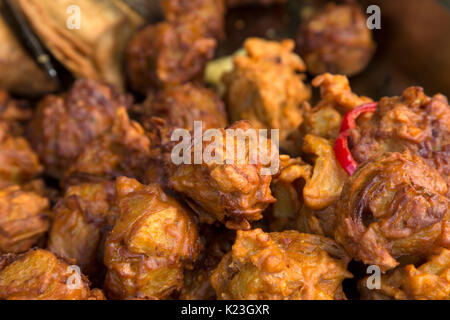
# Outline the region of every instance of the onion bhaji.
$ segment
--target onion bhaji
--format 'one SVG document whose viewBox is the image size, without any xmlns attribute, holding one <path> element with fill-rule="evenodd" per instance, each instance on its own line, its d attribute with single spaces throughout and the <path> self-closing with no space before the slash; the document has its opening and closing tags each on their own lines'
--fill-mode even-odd
<svg viewBox="0 0 450 320">
<path fill-rule="evenodd" d="M 280 167 L 279 174 L 274 177 L 271 184 L 272 193 L 276 200 L 271 206 L 266 215 L 269 225 L 270 232 L 271 231 L 296 230 L 299 217 L 304 204 L 302 193 L 303 188 L 306 182 L 311 178 L 313 170 L 312 166 L 304 162 L 299 158 L 291 158 L 287 155 L 280 155 Z"/>
<path fill-rule="evenodd" d="M 356 95 L 351 89 L 347 77 L 340 75 L 334 75 L 327 73 L 318 76 L 313 79 L 312 84 L 315 87 L 320 88 L 321 99 L 312 109 L 309 103 L 303 103 L 303 114 L 304 120 L 300 128 L 301 135 L 313 134 L 333 141 L 338 136 L 342 120 L 342 115 L 361 105 L 372 101 L 370 98 Z"/>
<path fill-rule="evenodd" d="M 38 243 L 45 235 L 49 228 L 51 216 L 48 199 L 30 191 L 25 191 L 18 185 L 0 189 L 0 253 L 19 253 L 27 250 Z"/>
<path fill-rule="evenodd" d="M 227 117 L 224 104 L 218 96 L 213 91 L 201 86 L 190 83 L 187 83 L 182 85 L 176 86 L 158 91 L 157 94 L 150 94 L 139 109 L 140 116 L 140 120 L 145 130 L 150 133 L 152 144 L 168 144 L 173 131 L 179 128 L 193 131 L 194 127 L 194 121 L 201 121 L 203 130 L 214 128 L 224 128 L 227 124 Z"/>
<path fill-rule="evenodd" d="M 220 99 L 213 91 L 199 85 L 188 83 L 186 84 L 160 90 L 155 94 L 150 94 L 144 102 L 138 109 L 140 121 L 147 133 L 152 143 L 151 153 L 145 177 L 145 183 L 152 183 L 157 182 L 164 186 L 168 185 L 167 184 L 170 156 L 172 149 L 176 142 L 171 141 L 171 136 L 175 129 L 184 129 L 192 132 L 194 129 L 194 121 L 201 121 L 202 129 L 205 130 L 212 128 L 224 128 L 227 124 L 227 118 L 224 105 Z"/>
<path fill-rule="evenodd" d="M 103 275 L 103 251 L 104 239 L 112 227 L 116 216 L 117 216 L 115 204 L 115 183 L 109 182 L 85 183 L 69 187 L 65 193 L 64 197 L 53 207 L 54 216 L 53 223 L 49 235 L 47 248 L 59 256 L 71 259 L 81 268 L 81 271 L 89 276 L 91 280 L 98 280 L 94 278 Z"/>
<path fill-rule="evenodd" d="M 293 53 L 294 43 L 290 40 L 285 40 L 279 43 L 256 38 L 246 39 L 245 46 L 248 55 L 234 57 L 234 69 L 223 76 L 226 87 L 225 99 L 227 103 L 228 110 L 231 121 L 244 120 L 250 120 L 255 127 L 260 128 L 279 129 L 279 139 L 282 146 L 285 140 L 296 130 L 303 120 L 301 103 L 310 99 L 311 89 L 303 82 L 304 76 L 299 72 L 304 72 L 306 68 L 300 57 Z"/>
<path fill-rule="evenodd" d="M 23 129 L 22 122 L 26 121 L 30 119 L 32 115 L 32 109 L 28 108 L 28 104 L 24 101 L 20 101 L 12 99 L 9 94 L 5 91 L 0 89 L 0 120 L 8 122 L 11 126 L 11 129 L 14 135 L 23 134 Z"/>
<path fill-rule="evenodd" d="M 423 89 L 419 87 L 410 87 L 405 90 L 401 96 L 382 98 L 379 103 L 377 109 L 371 118 L 358 119 L 358 127 L 352 130 L 349 140 L 350 150 L 355 160 L 359 163 L 367 160 L 384 152 L 401 152 L 409 150 L 423 157 L 429 165 L 437 169 L 442 176 L 447 181 L 448 191 L 447 197 L 450 197 L 450 109 L 447 98 L 440 94 L 431 97 L 426 96 Z"/>
<path fill-rule="evenodd" d="M 191 267 L 198 257 L 201 246 L 196 224 L 189 212 L 184 209 L 177 201 L 164 193 L 159 185 L 155 184 L 145 186 L 133 179 L 121 177 L 116 180 L 117 205 L 119 214 L 114 226 L 106 241 L 104 262 L 108 269 L 104 286 L 109 297 L 115 299 L 162 299 L 181 289 L 183 285 L 183 269 Z"/>
<path fill-rule="evenodd" d="M 224 0 L 162 0 L 162 5 L 166 20 L 166 21 L 174 23 L 189 23 L 192 21 L 198 21 L 202 22 L 204 30 L 203 35 L 219 39 L 223 39 L 225 35 L 224 31 L 225 25 L 225 5 Z"/>
<path fill-rule="evenodd" d="M 316 75 L 328 72 L 350 76 L 358 73 L 364 69 L 370 61 L 375 51 L 376 46 L 372 38 L 372 34 L 366 24 L 366 17 L 360 6 L 354 3 L 338 5 L 331 3 L 319 10 L 303 23 L 300 27 L 297 37 L 297 49 L 299 53 L 305 60 L 309 72 Z"/>
<path fill-rule="evenodd" d="M 353 277 L 346 269 L 350 259 L 344 250 L 332 240 L 321 236 L 300 233 L 296 231 L 265 233 L 260 229 L 254 229 L 249 231 L 237 231 L 237 239 L 230 252 L 224 257 L 211 277 L 211 282 L 217 293 L 217 298 L 223 300 L 236 299 L 240 300 L 253 299 L 311 300 L 334 299 L 338 300 L 346 299 L 342 287 L 342 280 Z"/>
<path fill-rule="evenodd" d="M 201 79 L 207 62 L 213 57 L 216 44 L 216 40 L 211 37 L 205 36 L 202 21 L 194 20 L 186 23 L 178 23 L 162 22 L 155 25 L 151 25 L 136 33 L 131 40 L 127 49 L 127 71 L 129 80 L 132 88 L 136 91 L 143 93 L 167 86 L 171 86 Z"/>
<path fill-rule="evenodd" d="M 21 185 L 31 180 L 41 173 L 43 169 L 36 154 L 32 149 L 26 139 L 21 136 L 16 136 L 11 134 L 12 128 L 11 124 L 5 121 L 0 120 L 0 188 L 4 188 L 13 185 Z"/>
<path fill-rule="evenodd" d="M 89 142 L 98 137 L 111 127 L 117 109 L 121 107 L 129 107 L 132 101 L 130 96 L 121 95 L 112 88 L 108 86 L 92 80 L 81 79 L 76 82 L 70 91 L 60 96 L 50 95 L 43 99 L 39 104 L 29 128 L 29 137 L 32 146 L 36 151 L 49 174 L 60 179 L 71 164 Z"/>
<path fill-rule="evenodd" d="M 125 108 L 117 108 L 111 127 L 96 138 L 87 143 L 79 155 L 66 172 L 66 176 L 92 176 L 113 179 L 119 176 L 125 176 L 139 178 L 145 174 L 146 166 L 150 153 L 150 140 L 146 135 L 143 128 L 136 122 L 129 119 L 127 112 Z"/>
<path fill-rule="evenodd" d="M 101 290 L 97 289 L 89 290 L 89 280 L 82 274 L 76 273 L 77 269 L 65 261 L 57 257 L 52 253 L 46 250 L 40 249 L 33 249 L 25 253 L 19 255 L 9 254 L 0 256 L 0 300 L 106 300 Z"/>
<path fill-rule="evenodd" d="M 402 153 L 388 153 L 365 163 L 361 165 L 345 184 L 340 198 L 337 204 L 337 223 L 335 238 L 355 260 L 361 260 L 366 264 L 378 265 L 383 273 L 399 265 L 398 257 L 418 257 L 431 254 L 439 247 L 450 248 L 450 199 L 446 197 L 447 186 L 444 180 L 435 169 L 427 165 L 422 158 L 409 152 Z"/>
<path fill-rule="evenodd" d="M 251 221 L 262 219 L 262 211 L 271 203 L 275 201 L 271 194 L 270 185 L 273 173 L 274 159 L 268 155 L 272 153 L 271 139 L 267 139 L 267 147 L 261 137 L 257 137 L 258 142 L 250 143 L 249 139 L 244 138 L 248 132 L 255 132 L 249 121 L 237 121 L 226 129 L 220 129 L 221 141 L 206 141 L 205 136 L 201 142 L 203 151 L 209 150 L 211 154 L 222 155 L 222 159 L 213 158 L 209 161 L 202 161 L 198 164 L 193 163 L 189 164 L 180 164 L 173 169 L 168 183 L 172 188 L 186 196 L 187 201 L 193 210 L 199 214 L 201 222 L 212 224 L 217 220 L 225 224 L 228 229 L 249 229 Z M 186 151 L 191 153 L 191 158 L 195 159 L 195 143 L 192 139 L 191 149 Z M 227 133 L 234 133 L 232 139 L 226 139 Z"/>
<path fill-rule="evenodd" d="M 380 289 L 369 289 L 367 285 L 368 278 L 362 279 L 359 284 L 362 299 L 377 300 L 450 300 L 450 250 L 443 249 L 437 254 L 429 257 L 426 262 L 417 267 L 412 264 L 394 269 L 393 272 L 381 276 L 380 285 Z"/>
</svg>

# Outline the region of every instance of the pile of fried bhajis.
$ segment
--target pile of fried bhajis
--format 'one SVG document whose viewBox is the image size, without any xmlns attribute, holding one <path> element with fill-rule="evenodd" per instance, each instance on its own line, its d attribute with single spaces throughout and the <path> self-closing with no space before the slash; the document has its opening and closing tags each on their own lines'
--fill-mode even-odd
<svg viewBox="0 0 450 320">
<path fill-rule="evenodd" d="M 233 56 L 233 69 L 224 73 L 220 80 L 225 89 L 222 97 L 203 81 L 205 66 L 213 58 L 217 41 L 224 39 L 225 8 L 250 3 L 269 5 L 283 0 L 162 0 L 166 20 L 141 29 L 133 37 L 126 51 L 126 71 L 131 91 L 147 97 L 142 103 L 133 103 L 133 97 L 98 81 L 79 78 L 67 92 L 42 98 L 34 109 L 0 90 L 0 299 L 281 299 L 294 300 L 347 299 L 344 281 L 354 281 L 361 299 L 450 299 L 450 107 L 444 95 L 427 96 L 421 87 L 410 87 L 393 97 L 384 97 L 379 102 L 352 92 L 347 77 L 363 70 L 376 50 L 362 10 L 357 4 L 330 4 L 303 22 L 296 40 L 272 41 L 249 37 L 244 44 L 245 54 Z M 260 162 L 228 163 L 174 164 L 171 160 L 173 130 L 181 128 L 191 131 L 195 120 L 202 121 L 203 129 L 279 129 L 279 169 L 272 175 L 261 174 L 268 164 Z M 353 275 L 348 266 L 351 261 L 365 267 L 376 266 L 381 272 L 378 287 L 369 286 L 369 275 Z M 311 103 L 312 87 L 320 89 L 319 103 Z M 305 73 L 317 75 L 309 85 Z M 259 145 L 245 145 L 258 154 Z M 204 149 L 212 142 L 202 141 Z"/>
</svg>

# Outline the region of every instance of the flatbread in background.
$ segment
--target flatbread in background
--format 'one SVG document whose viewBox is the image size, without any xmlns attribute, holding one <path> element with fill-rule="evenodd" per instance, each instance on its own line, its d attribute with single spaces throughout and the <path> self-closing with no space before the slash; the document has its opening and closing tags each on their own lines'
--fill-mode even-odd
<svg viewBox="0 0 450 320">
<path fill-rule="evenodd" d="M 0 49 L 0 88 L 21 96 L 37 96 L 54 91 L 56 88 L 50 77 L 45 74 L 28 54 L 16 38 L 9 26 L 0 14 L 0 38 L 1 42 Z"/>
<path fill-rule="evenodd" d="M 125 81 L 123 69 L 123 60 L 124 52 L 130 38 L 138 27 L 145 21 L 145 20 L 119 0 L 16 0 L 29 21 L 32 28 L 47 48 L 53 55 L 58 60 L 77 77 L 81 77 L 102 80 L 123 90 Z M 73 5 L 80 7 L 80 29 L 70 29 L 66 26 L 71 13 L 66 10 Z"/>
</svg>

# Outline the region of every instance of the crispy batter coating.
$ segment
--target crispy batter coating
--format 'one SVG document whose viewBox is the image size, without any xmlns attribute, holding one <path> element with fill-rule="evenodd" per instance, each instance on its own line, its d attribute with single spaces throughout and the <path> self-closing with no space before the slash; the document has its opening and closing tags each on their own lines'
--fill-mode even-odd
<svg viewBox="0 0 450 320">
<path fill-rule="evenodd" d="M 48 249 L 59 256 L 71 259 L 81 268 L 81 271 L 89 276 L 91 280 L 97 280 L 96 277 L 103 275 L 103 245 L 102 240 L 106 233 L 111 229 L 117 214 L 115 204 L 115 183 L 114 182 L 85 183 L 69 187 L 65 193 L 64 197 L 57 203 L 53 209 L 55 214 L 52 226 L 49 234 Z"/>
<path fill-rule="evenodd" d="M 50 223 L 50 216 L 49 203 L 48 199 L 41 196 L 36 193 L 22 190 L 20 186 L 11 186 L 0 190 L 0 253 L 17 253 L 25 251 L 37 243 L 45 234 L 48 231 Z"/>
<path fill-rule="evenodd" d="M 269 227 L 270 231 L 296 230 L 299 217 L 304 204 L 302 193 L 303 188 L 306 182 L 311 178 L 313 170 L 312 166 L 303 162 L 301 158 L 291 158 L 286 155 L 280 155 L 280 168 L 279 175 L 273 178 L 271 185 L 271 189 L 274 197 L 276 198 L 276 202 L 272 204 L 268 213 Z"/>
<path fill-rule="evenodd" d="M 304 135 L 313 134 L 330 140 L 334 140 L 338 136 L 342 118 L 344 114 L 361 105 L 372 101 L 370 98 L 356 95 L 351 89 L 347 77 L 340 75 L 334 75 L 327 73 L 314 78 L 311 84 L 315 87 L 320 88 L 321 99 L 312 109 L 309 103 L 303 103 L 303 112 L 304 120 L 299 131 Z"/>
<path fill-rule="evenodd" d="M 160 90 L 155 95 L 150 94 L 138 111 L 140 114 L 140 121 L 145 129 L 152 143 L 151 154 L 145 176 L 145 183 L 158 183 L 163 186 L 167 186 L 169 174 L 172 149 L 177 142 L 171 140 L 172 133 L 177 129 L 184 129 L 192 132 L 194 129 L 194 121 L 201 121 L 203 130 L 214 128 L 224 128 L 227 124 L 227 117 L 224 105 L 220 98 L 211 90 L 199 85 L 188 83 L 186 84 Z"/>
<path fill-rule="evenodd" d="M 199 85 L 188 83 L 186 84 L 164 89 L 159 91 L 154 95 L 150 94 L 140 108 L 140 121 L 145 129 L 150 133 L 152 144 L 160 145 L 170 143 L 170 138 L 174 129 L 185 129 L 191 132 L 194 128 L 194 121 L 202 121 L 203 131 L 212 128 L 224 128 L 227 124 L 227 116 L 225 110 L 224 104 L 218 96 L 211 90 Z"/>
<path fill-rule="evenodd" d="M 231 251 L 224 257 L 211 277 L 212 284 L 217 293 L 218 299 L 226 300 L 231 299 L 259 299 L 268 300 L 272 299 L 295 300 L 321 300 L 346 299 L 342 289 L 342 281 L 353 276 L 345 269 L 350 259 L 345 252 L 331 239 L 315 235 L 303 234 L 296 231 L 286 231 L 278 233 L 264 233 L 260 228 L 249 231 L 238 231 L 236 241 Z"/>
<path fill-rule="evenodd" d="M 429 165 L 437 169 L 447 182 L 448 192 L 447 196 L 450 196 L 450 108 L 447 98 L 440 94 L 430 97 L 426 96 L 423 89 L 419 87 L 410 87 L 405 90 L 401 96 L 382 98 L 374 115 L 370 118 L 364 118 L 359 121 L 357 128 L 353 130 L 350 139 L 351 152 L 356 162 L 363 162 L 384 152 L 401 152 L 409 150 L 423 157 Z"/>
<path fill-rule="evenodd" d="M 38 157 L 31 148 L 27 140 L 20 136 L 13 136 L 10 131 L 14 131 L 10 123 L 0 120 L 0 188 L 4 188 L 8 186 L 19 184 L 23 184 L 34 178 L 42 172 L 43 168 L 40 163 Z"/>
<path fill-rule="evenodd" d="M 225 97 L 231 121 L 244 120 L 250 120 L 255 127 L 279 129 L 279 137 L 282 144 L 288 137 L 303 122 L 301 103 L 308 100 L 311 95 L 310 88 L 302 81 L 304 77 L 299 73 L 307 70 L 301 58 L 292 52 L 294 45 L 293 41 L 287 40 L 278 43 L 255 38 L 246 39 L 245 46 L 248 55 L 234 57 L 234 70 L 224 75 L 224 81 L 227 89 Z"/>
<path fill-rule="evenodd" d="M 436 248 L 443 247 L 450 248 L 450 199 L 446 197 L 447 189 L 446 183 L 435 169 L 428 166 L 422 158 L 407 152 L 402 154 L 398 153 L 390 153 L 386 154 L 360 165 L 356 171 L 345 184 L 340 198 L 337 205 L 337 225 L 335 237 L 338 242 L 343 245 L 352 257 L 365 263 L 378 265 L 383 272 L 392 269 L 398 265 L 398 258 L 404 256 L 418 256 L 432 253 Z"/>
<path fill-rule="evenodd" d="M 75 269 L 63 260 L 58 258 L 49 251 L 41 249 L 36 249 L 20 255 L 5 255 L 0 257 L 0 300 L 102 300 L 106 300 L 101 290 L 97 289 L 89 290 L 89 280 L 82 274 L 78 274 Z"/>
<path fill-rule="evenodd" d="M 377 300 L 450 300 L 450 250 L 442 249 L 439 254 L 432 256 L 423 264 L 417 267 L 412 264 L 397 268 L 392 273 L 386 274 L 381 276 L 380 289 L 369 289 L 367 285 L 368 278 L 362 279 L 359 284 L 362 299 Z"/>
<path fill-rule="evenodd" d="M 129 119 L 127 112 L 125 108 L 117 108 L 111 128 L 105 131 L 99 136 L 84 146 L 82 151 L 66 173 L 66 176 L 76 175 L 87 176 L 94 176 L 112 179 L 119 176 L 125 176 L 137 178 L 144 176 L 150 152 L 150 140 L 145 134 L 144 129 L 136 122 Z"/>
<path fill-rule="evenodd" d="M 195 264 L 193 270 L 186 270 L 184 274 L 184 286 L 178 299 L 185 300 L 212 300 L 217 298 L 216 293 L 211 284 L 210 278 L 213 271 L 218 265 L 223 257 L 230 251 L 235 239 L 235 231 L 224 228 L 219 228 L 208 225 L 201 225 L 200 230 L 201 238 L 205 249 L 202 251 L 198 260 Z"/>
<path fill-rule="evenodd" d="M 303 195 L 305 203 L 308 207 L 317 210 L 321 210 L 331 205 L 337 201 L 340 195 L 344 184 L 348 177 L 345 171 L 341 167 L 336 158 L 331 144 L 328 140 L 312 135 L 308 135 L 304 138 L 303 145 L 303 150 L 305 153 L 314 155 L 314 166 L 313 173 L 303 189 Z"/>
<path fill-rule="evenodd" d="M 62 177 L 64 172 L 85 147 L 85 145 L 109 129 L 112 124 L 116 110 L 120 107 L 129 107 L 132 101 L 130 97 L 119 94 L 110 87 L 92 80 L 82 80 L 76 82 L 70 91 L 60 96 L 50 95 L 43 99 L 39 104 L 30 126 L 29 137 L 32 145 L 38 154 L 48 173 L 58 178 Z"/>
<path fill-rule="evenodd" d="M 132 88 L 136 91 L 143 93 L 159 88 L 194 81 L 202 78 L 203 72 L 207 61 L 213 57 L 216 44 L 216 39 L 204 35 L 204 26 L 201 20 L 194 20 L 184 23 L 178 23 L 162 22 L 155 25 L 151 25 L 143 29 L 134 35 L 129 44 L 126 57 L 127 63 L 127 73 Z"/>
<path fill-rule="evenodd" d="M 301 25 L 297 38 L 297 48 L 299 53 L 305 60 L 308 67 L 308 71 L 316 75 L 327 72 L 346 75 L 354 75 L 362 71 L 367 65 L 371 59 L 375 51 L 376 46 L 372 38 L 372 34 L 366 25 L 366 17 L 360 6 L 354 3 L 338 5 L 331 3 L 314 14 Z"/>
<path fill-rule="evenodd" d="M 226 128 L 235 134 L 231 139 L 226 139 L 226 129 L 219 129 L 223 141 L 202 141 L 202 150 L 210 150 L 209 154 L 222 155 L 222 159 L 213 158 L 212 161 L 202 161 L 198 164 L 183 164 L 178 165 L 173 171 L 168 184 L 179 192 L 185 195 L 189 204 L 199 215 L 201 221 L 211 224 L 217 220 L 225 224 L 230 229 L 250 229 L 249 222 L 258 220 L 262 218 L 262 211 L 271 203 L 275 201 L 271 194 L 270 188 L 271 176 L 271 163 L 261 160 L 271 152 L 270 139 L 267 139 L 267 147 L 263 152 L 260 146 L 264 146 L 262 140 L 257 143 L 250 143 L 248 139 L 242 139 L 248 132 L 252 133 L 254 129 L 248 121 L 239 121 Z M 192 148 L 187 152 L 191 153 L 191 158 L 195 160 L 195 144 L 192 138 Z M 228 146 L 229 154 L 226 150 L 229 142 L 233 144 Z M 226 163 L 231 159 L 234 163 Z"/>
<path fill-rule="evenodd" d="M 147 186 L 142 185 L 137 180 L 121 177 L 116 180 L 117 198 L 117 205 L 119 209 L 119 216 L 113 228 L 106 241 L 104 262 L 108 269 L 105 284 L 105 288 L 109 297 L 116 299 L 132 299 L 136 298 L 155 299 L 162 299 L 181 289 L 183 285 L 183 270 L 190 267 L 197 258 L 201 247 L 196 225 L 190 214 L 174 199 L 165 194 L 159 185 L 155 184 Z"/>
<path fill-rule="evenodd" d="M 219 39 L 223 39 L 225 35 L 224 33 L 225 23 L 225 5 L 224 0 L 163 0 L 161 1 L 166 20 L 169 22 L 173 22 L 188 23 L 195 20 L 202 22 L 204 30 L 204 35 Z"/>
<path fill-rule="evenodd" d="M 227 7 L 236 7 L 256 4 L 257 5 L 268 6 L 276 4 L 282 4 L 286 3 L 287 0 L 225 0 L 226 2 Z"/>
</svg>

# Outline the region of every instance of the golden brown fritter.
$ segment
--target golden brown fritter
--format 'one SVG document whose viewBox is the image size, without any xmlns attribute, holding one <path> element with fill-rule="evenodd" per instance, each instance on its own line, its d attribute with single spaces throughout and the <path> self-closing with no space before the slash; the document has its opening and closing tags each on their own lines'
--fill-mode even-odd
<svg viewBox="0 0 450 320">
<path fill-rule="evenodd" d="M 203 130 L 211 128 L 224 128 L 227 124 L 227 117 L 224 105 L 220 98 L 211 90 L 199 85 L 188 83 L 186 84 L 160 90 L 157 94 L 148 96 L 148 97 L 139 109 L 140 117 L 140 121 L 145 129 L 150 133 L 152 144 L 165 144 L 170 143 L 170 138 L 174 129 L 185 129 L 191 132 L 194 128 L 194 121 L 201 121 Z"/>
<path fill-rule="evenodd" d="M 50 224 L 50 212 L 48 199 L 41 196 L 36 193 L 22 190 L 20 186 L 11 186 L 0 190 L 0 253 L 17 253 L 25 251 L 35 245 L 45 235 L 49 228 Z"/>
<path fill-rule="evenodd" d="M 337 225 L 335 237 L 338 242 L 343 245 L 352 257 L 365 263 L 378 265 L 383 272 L 392 269 L 398 265 L 398 258 L 404 256 L 416 257 L 433 253 L 436 248 L 443 247 L 450 248 L 450 200 L 446 197 L 447 186 L 444 180 L 434 168 L 428 166 L 421 157 L 406 152 L 402 154 L 398 153 L 389 153 L 362 164 L 344 185 L 341 197 L 337 204 Z"/>
<path fill-rule="evenodd" d="M 327 73 L 314 78 L 311 84 L 315 87 L 320 88 L 321 99 L 312 109 L 308 102 L 303 105 L 303 112 L 304 120 L 301 126 L 300 131 L 302 135 L 313 134 L 333 141 L 338 135 L 342 120 L 342 115 L 361 105 L 372 101 L 370 98 L 356 95 L 351 89 L 347 77 L 340 75 L 334 75 Z"/>
<path fill-rule="evenodd" d="M 450 108 L 447 98 L 440 94 L 430 97 L 426 96 L 423 89 L 419 87 L 410 87 L 405 90 L 401 96 L 381 98 L 376 111 L 371 118 L 359 119 L 357 128 L 352 130 L 349 142 L 351 152 L 355 160 L 359 163 L 367 160 L 384 152 L 401 152 L 409 150 L 423 157 L 429 165 L 437 169 L 442 176 L 447 181 L 448 191 L 447 197 L 450 195 Z"/>
<path fill-rule="evenodd" d="M 183 270 L 190 267 L 197 258 L 201 247 L 196 225 L 191 215 L 174 199 L 165 194 L 159 185 L 155 184 L 144 186 L 135 180 L 120 176 L 116 181 L 117 203 L 119 214 L 113 229 L 106 240 L 104 262 L 108 269 L 104 287 L 109 297 L 115 299 L 132 299 L 136 298 L 155 299 L 162 299 L 181 289 L 183 285 Z"/>
<path fill-rule="evenodd" d="M 115 183 L 111 182 L 97 183 L 85 183 L 69 187 L 65 193 L 64 197 L 54 206 L 53 211 L 55 215 L 49 235 L 47 248 L 59 256 L 68 258 L 72 260 L 80 267 L 82 272 L 86 274 L 93 280 L 97 277 L 101 276 L 104 268 L 103 263 L 103 238 L 112 227 L 116 215 L 115 198 Z"/>
<path fill-rule="evenodd" d="M 179 297 L 178 298 L 182 300 L 216 300 L 216 294 L 210 282 L 210 276 L 225 254 L 229 252 L 235 240 L 235 236 L 236 232 L 222 227 L 220 228 L 204 224 L 200 226 L 200 233 L 204 249 L 201 253 L 199 258 L 195 264 L 193 270 L 186 270 L 184 274 L 184 285 Z"/>
<path fill-rule="evenodd" d="M 162 22 L 155 25 L 151 25 L 143 29 L 134 35 L 127 48 L 127 73 L 132 88 L 136 91 L 144 93 L 155 89 L 201 79 L 207 61 L 213 57 L 216 44 L 216 39 L 204 35 L 204 26 L 201 21 L 194 20 L 186 23 L 178 23 Z"/>
<path fill-rule="evenodd" d="M 371 59 L 375 51 L 376 46 L 373 40 L 371 31 L 367 28 L 366 21 L 366 17 L 360 6 L 354 3 L 338 5 L 331 3 L 314 14 L 301 25 L 297 38 L 297 48 L 300 55 L 304 58 L 310 72 L 317 75 L 327 72 L 352 76 L 360 72 L 365 68 Z"/>
<path fill-rule="evenodd" d="M 12 185 L 23 184 L 34 178 L 42 172 L 43 168 L 40 163 L 38 157 L 31 148 L 27 140 L 20 136 L 15 136 L 11 134 L 13 130 L 12 126 L 7 122 L 0 120 L 0 188 L 4 188 Z"/>
<path fill-rule="evenodd" d="M 120 176 L 125 176 L 139 178 L 144 175 L 150 154 L 150 142 L 143 129 L 138 123 L 129 119 L 127 112 L 125 108 L 117 108 L 111 128 L 105 131 L 100 135 L 86 144 L 80 154 L 72 164 L 66 174 L 69 178 L 71 175 L 80 176 L 93 176 L 111 179 Z"/>
<path fill-rule="evenodd" d="M 381 276 L 380 285 L 380 289 L 369 289 L 367 285 L 368 278 L 362 279 L 359 284 L 362 299 L 377 300 L 450 300 L 450 250 L 445 249 L 441 249 L 440 253 L 429 257 L 425 263 L 417 267 L 412 264 L 397 268 L 392 272 Z"/>
<path fill-rule="evenodd" d="M 273 180 L 272 190 L 277 201 L 273 204 L 269 221 L 271 231 L 280 231 L 292 229 L 307 233 L 312 233 L 333 238 L 335 225 L 335 204 L 339 198 L 344 184 L 348 177 L 337 161 L 331 144 L 328 140 L 314 135 L 306 135 L 303 140 L 303 152 L 312 158 L 313 166 L 305 163 L 299 158 L 291 159 L 285 155 L 280 156 L 280 175 Z"/>
<path fill-rule="evenodd" d="M 214 154 L 219 156 L 206 161 L 204 156 L 201 162 L 195 165 L 195 144 L 192 138 L 192 147 L 188 152 L 191 156 L 191 164 L 182 163 L 174 168 L 169 181 L 170 186 L 187 197 L 188 202 L 195 212 L 199 214 L 201 221 L 211 224 L 218 220 L 231 229 L 250 229 L 249 222 L 258 220 L 262 218 L 262 211 L 271 203 L 275 201 L 271 194 L 270 188 L 271 176 L 277 172 L 272 172 L 274 161 L 270 155 L 271 151 L 270 140 L 264 141 L 260 138 L 256 137 L 259 141 L 251 144 L 245 137 L 247 133 L 257 133 L 248 121 L 238 121 L 227 128 L 228 132 L 235 133 L 233 137 L 226 139 L 226 130 L 220 129 L 221 141 L 202 141 L 202 149 L 209 155 Z"/>
<path fill-rule="evenodd" d="M 296 230 L 301 211 L 304 205 L 302 192 L 305 184 L 311 177 L 313 170 L 312 166 L 303 162 L 301 158 L 291 158 L 286 155 L 280 155 L 280 168 L 279 175 L 275 176 L 271 184 L 272 193 L 276 200 L 271 206 L 267 213 L 270 231 Z"/>
<path fill-rule="evenodd" d="M 227 89 L 225 97 L 231 121 L 244 120 L 250 120 L 255 127 L 260 128 L 279 129 L 279 137 L 282 147 L 284 142 L 288 137 L 303 121 L 301 106 L 302 102 L 307 101 L 311 95 L 310 88 L 303 83 L 304 76 L 298 73 L 306 71 L 305 66 L 301 58 L 292 52 L 294 45 L 293 41 L 287 40 L 278 43 L 255 38 L 246 39 L 245 46 L 248 55 L 234 57 L 234 70 L 224 75 L 224 81 Z"/>
<path fill-rule="evenodd" d="M 304 137 L 303 146 L 303 151 L 307 154 L 313 155 L 314 168 L 312 176 L 303 189 L 303 195 L 305 203 L 308 207 L 317 210 L 321 210 L 329 206 L 338 200 L 343 186 L 348 177 L 346 173 L 341 167 L 335 156 L 331 143 L 325 139 L 312 135 L 308 135 Z"/>
<path fill-rule="evenodd" d="M 224 38 L 225 18 L 225 5 L 224 0 L 161 0 L 162 5 L 166 20 L 172 23 L 189 23 L 192 21 L 198 21 L 202 23 L 204 29 L 203 34 L 206 36 L 218 39 Z"/>
<path fill-rule="evenodd" d="M 78 80 L 69 92 L 59 96 L 51 95 L 43 99 L 39 104 L 30 126 L 29 137 L 32 145 L 38 154 L 48 173 L 58 178 L 62 177 L 63 173 L 80 153 L 84 149 L 85 145 L 109 129 L 113 122 L 116 110 L 120 107 L 129 107 L 132 101 L 130 97 L 119 94 L 110 87 L 92 80 Z"/>
<path fill-rule="evenodd" d="M 217 297 L 222 300 L 235 299 L 242 300 L 246 299 L 265 300 L 277 299 L 288 300 L 321 300 L 346 299 L 342 289 L 342 281 L 353 276 L 345 269 L 350 259 L 345 252 L 331 239 L 315 235 L 303 234 L 296 231 L 286 231 L 278 233 L 264 233 L 260 228 L 249 231 L 238 231 L 236 241 L 231 250 L 223 259 L 211 277 L 212 284 L 217 293 Z"/>
<path fill-rule="evenodd" d="M 46 250 L 38 249 L 19 255 L 5 255 L 0 257 L 0 300 L 106 300 L 101 290 L 97 289 L 89 290 L 89 280 L 82 274 L 78 274 L 75 268 L 53 254 Z"/>
<path fill-rule="evenodd" d="M 212 91 L 202 86 L 189 83 L 186 84 L 163 89 L 159 91 L 154 95 L 150 94 L 142 105 L 137 111 L 140 115 L 140 120 L 150 139 L 152 144 L 150 157 L 145 178 L 145 183 L 159 183 L 166 187 L 170 168 L 169 162 L 171 161 L 170 156 L 172 149 L 178 141 L 171 141 L 171 136 L 175 129 L 184 129 L 190 131 L 194 131 L 194 121 L 201 121 L 202 129 L 205 130 L 212 128 L 224 128 L 227 124 L 227 117 L 223 103 L 217 95 Z"/>
<path fill-rule="evenodd" d="M 225 0 L 226 2 L 227 7 L 236 7 L 248 5 L 255 5 L 269 6 L 275 4 L 282 4 L 286 3 L 287 0 Z"/>
</svg>

